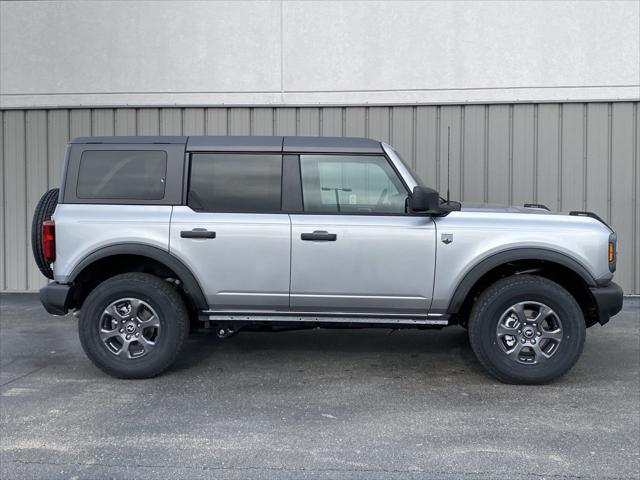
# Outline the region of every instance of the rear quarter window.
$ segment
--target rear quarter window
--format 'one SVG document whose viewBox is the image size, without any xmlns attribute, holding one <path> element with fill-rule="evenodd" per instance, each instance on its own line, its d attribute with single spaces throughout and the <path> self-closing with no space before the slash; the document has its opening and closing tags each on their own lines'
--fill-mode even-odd
<svg viewBox="0 0 640 480">
<path fill-rule="evenodd" d="M 87 150 L 82 153 L 79 167 L 76 194 L 79 199 L 95 199 L 160 200 L 164 198 L 165 191 L 167 164 L 167 153 L 163 151 L 125 150 L 110 151 L 106 150 Z"/>
</svg>

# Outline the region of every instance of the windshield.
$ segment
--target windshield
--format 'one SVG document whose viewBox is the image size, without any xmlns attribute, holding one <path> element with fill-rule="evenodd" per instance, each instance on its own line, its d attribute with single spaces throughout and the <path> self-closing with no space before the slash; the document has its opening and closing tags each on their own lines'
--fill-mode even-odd
<svg viewBox="0 0 640 480">
<path fill-rule="evenodd" d="M 385 149 L 390 150 L 401 162 L 404 166 L 410 173 L 417 185 L 422 186 L 427 186 L 423 180 L 419 176 L 412 168 L 410 164 L 401 156 L 397 150 L 388 144 L 384 144 Z"/>
<path fill-rule="evenodd" d="M 415 185 L 409 185 L 412 190 L 414 186 L 416 186 L 429 188 L 410 166 L 398 153 L 395 149 L 386 143 L 382 143 L 383 148 L 394 164 L 395 162 L 396 169 L 400 171 L 401 176 L 405 177 L 406 181 L 410 176 Z M 447 194 L 447 199 L 440 197 L 441 204 L 440 209 L 444 211 L 456 211 L 461 209 L 461 203 L 456 201 L 450 201 Z M 408 181 L 407 183 L 412 183 Z"/>
</svg>

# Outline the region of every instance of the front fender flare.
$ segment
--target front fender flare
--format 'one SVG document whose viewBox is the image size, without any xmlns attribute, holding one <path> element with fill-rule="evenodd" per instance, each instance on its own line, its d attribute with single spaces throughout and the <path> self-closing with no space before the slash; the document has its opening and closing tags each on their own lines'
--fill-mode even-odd
<svg viewBox="0 0 640 480">
<path fill-rule="evenodd" d="M 596 287 L 597 284 L 594 278 L 584 266 L 574 259 L 565 254 L 552 250 L 541 248 L 516 248 L 496 253 L 482 260 L 470 269 L 456 287 L 453 295 L 446 310 L 448 314 L 454 314 L 459 312 L 467 296 L 473 287 L 480 278 L 491 270 L 501 265 L 520 260 L 532 260 L 530 259 L 549 261 L 563 266 L 570 269 L 582 278 L 588 287 Z"/>
</svg>

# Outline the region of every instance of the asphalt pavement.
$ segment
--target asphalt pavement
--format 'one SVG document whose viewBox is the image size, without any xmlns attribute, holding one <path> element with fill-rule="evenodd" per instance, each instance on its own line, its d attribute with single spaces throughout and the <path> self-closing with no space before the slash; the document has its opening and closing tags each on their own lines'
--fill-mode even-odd
<svg viewBox="0 0 640 480">
<path fill-rule="evenodd" d="M 626 301 L 624 310 L 607 325 L 589 328 L 584 354 L 572 371 L 552 385 L 527 387 L 504 385 L 487 376 L 475 359 L 463 328 L 453 327 L 439 331 L 319 330 L 276 333 L 240 333 L 223 341 L 211 334 L 193 334 L 177 365 L 158 378 L 140 381 L 115 380 L 95 368 L 81 351 L 74 317 L 49 317 L 34 295 L 0 295 L 0 478 L 74 478 L 369 479 L 589 479 L 640 478 L 640 298 Z"/>
</svg>

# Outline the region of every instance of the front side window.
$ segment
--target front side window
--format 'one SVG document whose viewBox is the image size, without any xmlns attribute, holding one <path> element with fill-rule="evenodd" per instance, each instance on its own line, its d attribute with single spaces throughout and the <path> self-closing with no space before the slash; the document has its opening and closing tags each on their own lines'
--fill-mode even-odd
<svg viewBox="0 0 640 480">
<path fill-rule="evenodd" d="M 197 211 L 220 212 L 252 212 L 256 213 L 277 212 L 281 207 L 281 193 L 282 159 L 281 155 L 241 154 L 193 154 L 191 162 L 190 185 L 188 195 L 188 206 Z"/>
<path fill-rule="evenodd" d="M 378 213 L 387 214 L 402 214 L 406 212 L 407 191 L 385 157 L 357 155 L 351 156 L 329 155 L 300 155 L 304 208 L 305 212 Z"/>
<path fill-rule="evenodd" d="M 77 197 L 81 199 L 108 200 L 115 199 L 138 200 L 160 200 L 164 198 L 167 163 L 167 154 L 163 151 L 150 151 L 134 150 L 130 151 L 118 150 L 109 151 L 105 150 L 95 151 L 83 151 L 80 162 L 76 192 Z"/>
</svg>

